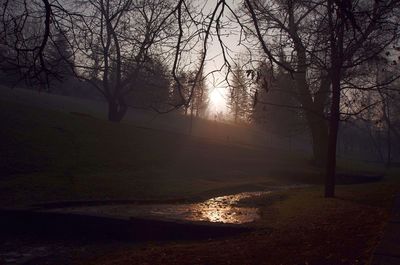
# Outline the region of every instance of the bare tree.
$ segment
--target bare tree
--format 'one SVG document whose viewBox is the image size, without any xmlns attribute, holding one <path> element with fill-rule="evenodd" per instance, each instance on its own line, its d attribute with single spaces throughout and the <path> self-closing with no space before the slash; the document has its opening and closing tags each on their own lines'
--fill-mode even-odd
<svg viewBox="0 0 400 265">
<path fill-rule="evenodd" d="M 3 70 L 14 72 L 18 72 L 21 80 L 25 80 L 30 82 L 34 81 L 40 88 L 45 87 L 49 84 L 48 75 L 58 76 L 52 70 L 46 62 L 45 48 L 51 42 L 52 30 L 51 24 L 54 13 L 53 6 L 49 0 L 32 0 L 34 1 L 20 0 L 11 1 L 7 0 L 2 0 L 0 8 L 0 44 L 4 52 L 1 66 Z"/>
<path fill-rule="evenodd" d="M 152 54 L 166 52 L 168 42 L 173 32 L 172 24 L 173 7 L 169 1 L 165 0 L 139 1 L 127 0 L 122 1 L 106 0 L 98 0 L 96 1 L 77 1 L 74 6 L 74 10 L 82 15 L 74 17 L 69 26 L 73 31 L 74 36 L 73 45 L 76 49 L 75 60 L 76 73 L 80 78 L 90 81 L 104 97 L 108 103 L 108 117 L 110 121 L 119 122 L 124 116 L 128 108 L 125 97 L 135 89 L 134 85 L 139 78 L 142 69 L 151 58 Z"/>
<path fill-rule="evenodd" d="M 219 0 L 209 13 L 192 16 L 187 0 L 174 2 L 166 0 L 105 0 L 75 1 L 62 5 L 56 0 L 35 0 L 33 5 L 27 5 L 27 0 L 19 0 L 21 13 L 10 14 L 11 1 L 3 0 L 1 40 L 14 50 L 16 60 L 25 73 L 32 73 L 40 78 L 43 73 L 49 73 L 43 51 L 52 35 L 51 23 L 60 29 L 66 26 L 73 34 L 71 45 L 74 49 L 76 74 L 93 83 L 108 101 L 110 121 L 120 121 L 128 109 L 124 97 L 132 91 L 128 84 L 136 78 L 142 65 L 154 54 L 170 54 L 172 73 L 180 100 L 171 107 L 188 107 L 195 96 L 196 84 L 200 79 L 207 54 L 208 44 L 213 34 L 218 41 L 228 74 L 232 72 L 230 51 L 223 39 L 223 17 L 228 11 L 236 21 L 240 31 L 240 45 L 252 36 L 257 41 L 246 47 L 249 52 L 259 46 L 273 67 L 279 66 L 294 79 L 293 94 L 305 116 L 312 135 L 315 160 L 326 163 L 326 197 L 334 197 L 337 135 L 341 118 L 363 112 L 368 106 L 354 110 L 343 104 L 343 97 L 349 87 L 356 89 L 373 89 L 360 86 L 359 81 L 355 82 L 354 69 L 369 61 L 397 40 L 399 33 L 399 0 L 359 1 L 320 0 L 314 1 L 290 0 L 264 1 L 258 0 L 244 0 L 245 16 L 239 16 L 225 0 Z M 183 90 L 179 75 L 184 67 L 193 63 L 184 59 L 197 47 L 202 45 L 200 63 L 187 96 Z M 28 17 L 42 17 L 43 33 L 26 35 Z M 10 26 L 15 30 L 12 34 L 8 30 Z"/>
<path fill-rule="evenodd" d="M 56 43 L 57 35 L 68 33 L 68 44 L 71 48 L 74 65 L 70 67 L 75 76 L 91 83 L 104 97 L 108 103 L 109 121 L 120 121 L 126 113 L 128 106 L 125 99 L 128 94 L 135 90 L 134 84 L 146 63 L 154 58 L 160 58 L 172 71 L 173 78 L 177 80 L 176 73 L 180 71 L 184 66 L 188 51 L 193 51 L 193 47 L 201 45 L 200 40 L 204 34 L 209 34 L 203 29 L 208 24 L 198 19 L 203 16 L 191 15 L 191 5 L 186 1 L 154 0 L 150 1 L 136 0 L 95 0 L 91 1 L 69 0 L 62 1 L 54 0 L 37 0 L 31 1 L 23 0 L 11 1 L 3 0 L 1 8 L 1 44 L 7 48 L 7 52 L 2 52 L 2 57 L 6 58 L 8 62 L 7 66 L 12 66 L 27 80 L 37 79 L 39 84 L 49 86 L 54 67 L 49 63 L 54 61 L 47 58 L 48 47 Z M 170 110 L 189 104 L 194 90 L 192 88 L 188 98 L 184 98 L 183 94 L 179 93 L 181 99 L 178 104 L 170 104 Z M 204 61 L 205 54 L 201 59 L 201 66 Z M 195 80 L 200 80 L 196 75 Z"/>
<path fill-rule="evenodd" d="M 204 67 L 204 65 L 201 69 L 197 69 L 191 73 L 192 77 L 190 81 L 191 84 L 195 84 L 194 90 L 193 92 L 194 94 L 190 103 L 190 111 L 192 116 L 194 115 L 197 117 L 203 117 L 205 116 L 208 105 L 208 90 L 205 82 Z M 198 76 L 197 73 L 201 73 Z M 194 79 L 197 78 L 197 80 Z"/>
<path fill-rule="evenodd" d="M 260 76 L 256 82 L 251 117 L 252 121 L 265 127 L 265 129 L 282 137 L 289 137 L 303 132 L 306 125 L 301 108 L 296 100 L 292 95 L 293 91 L 294 82 L 290 74 L 286 72 L 281 68 L 274 69 L 269 63 L 264 61 L 260 65 L 258 68 L 258 72 Z"/>
<path fill-rule="evenodd" d="M 230 91 L 228 101 L 228 106 L 233 116 L 233 119 L 235 123 L 243 122 L 247 122 L 249 118 L 251 109 L 251 105 L 250 90 L 248 79 L 246 76 L 245 72 L 239 64 L 236 64 L 235 68 L 232 71 L 231 78 L 229 83 L 229 87 Z"/>
<path fill-rule="evenodd" d="M 341 115 L 346 114 L 341 112 L 341 98 L 342 90 L 341 83 L 351 73 L 351 69 L 369 60 L 388 46 L 398 37 L 398 26 L 395 21 L 399 21 L 397 17 L 399 5 L 398 1 L 337 1 L 332 0 L 322 1 L 299 1 L 293 0 L 269 2 L 245 0 L 248 16 L 252 25 L 251 31 L 257 38 L 261 45 L 263 51 L 271 62 L 280 66 L 292 74 L 295 82 L 296 96 L 305 112 L 314 142 L 314 156 L 326 158 L 326 186 L 325 196 L 330 197 L 334 196 L 334 185 L 336 161 L 336 150 L 337 136 Z M 290 55 L 286 64 L 279 61 L 277 49 L 287 51 Z"/>
</svg>

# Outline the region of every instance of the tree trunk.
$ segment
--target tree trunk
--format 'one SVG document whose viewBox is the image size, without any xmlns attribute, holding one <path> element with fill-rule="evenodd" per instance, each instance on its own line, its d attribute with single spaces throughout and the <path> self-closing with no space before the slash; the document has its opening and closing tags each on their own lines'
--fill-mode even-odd
<svg viewBox="0 0 400 265">
<path fill-rule="evenodd" d="M 108 102 L 108 117 L 109 121 L 114 122 L 120 122 L 125 115 L 127 111 L 127 107 L 123 100 L 115 100 L 109 99 Z"/>
<path fill-rule="evenodd" d="M 327 155 L 328 135 L 328 128 L 327 124 L 324 119 L 317 122 L 315 119 L 313 121 L 309 121 L 310 128 L 312 139 L 313 155 L 314 161 L 317 166 L 322 167 L 326 164 Z"/>
<path fill-rule="evenodd" d="M 193 114 L 194 110 L 193 109 L 193 104 L 190 109 L 190 118 L 189 131 L 189 135 L 192 135 L 193 123 Z"/>
<path fill-rule="evenodd" d="M 325 197 L 327 198 L 335 196 L 335 186 L 336 164 L 336 156 L 337 140 L 339 128 L 340 114 L 340 88 L 341 75 L 343 64 L 343 43 L 345 14 L 343 14 L 339 8 L 335 9 L 335 5 L 333 0 L 328 0 L 328 17 L 330 32 L 330 55 L 331 67 L 329 72 L 331 81 L 332 97 L 331 102 L 329 122 L 328 151 L 327 149 L 326 177 L 325 184 Z M 335 11 L 337 16 L 335 21 L 333 15 Z"/>
<path fill-rule="evenodd" d="M 340 68 L 339 71 L 335 71 L 332 76 L 332 100 L 330 112 L 329 127 L 328 147 L 327 154 L 326 169 L 325 192 L 325 197 L 335 197 L 335 186 L 336 164 L 336 155 L 337 139 L 339 127 L 340 113 Z"/>
<path fill-rule="evenodd" d="M 391 138 L 391 129 L 390 110 L 388 95 L 384 96 L 379 90 L 379 92 L 383 100 L 382 113 L 383 111 L 383 118 L 386 123 L 387 130 L 386 133 L 386 144 L 387 148 L 386 163 L 386 167 L 389 168 L 390 168 L 391 164 Z"/>
<path fill-rule="evenodd" d="M 388 128 L 387 133 L 387 160 L 386 167 L 389 168 L 391 167 L 391 162 L 392 158 L 390 157 L 392 157 L 391 152 L 392 152 L 391 149 L 391 132 L 390 128 Z"/>
</svg>

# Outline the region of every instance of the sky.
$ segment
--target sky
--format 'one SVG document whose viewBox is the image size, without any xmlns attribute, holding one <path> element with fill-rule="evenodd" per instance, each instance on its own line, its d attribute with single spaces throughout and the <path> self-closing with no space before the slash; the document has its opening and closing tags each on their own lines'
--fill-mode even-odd
<svg viewBox="0 0 400 265">
<path fill-rule="evenodd" d="M 229 111 L 227 107 L 228 93 L 229 90 L 227 86 L 227 83 L 223 81 L 225 77 L 225 73 L 221 72 L 208 76 L 206 83 L 209 90 L 209 97 L 210 101 L 209 110 L 211 115 L 214 115 L 220 112 L 227 114 Z M 207 59 L 205 63 L 205 72 L 209 73 L 218 69 L 224 64 L 224 60 L 222 54 L 220 45 L 217 39 L 214 36 L 209 43 L 208 51 L 207 55 Z M 227 45 L 234 51 L 239 51 L 238 44 L 238 38 L 237 34 L 232 33 L 227 36 L 223 37 L 223 42 Z M 218 1 L 216 0 L 208 0 L 205 4 L 205 11 L 211 12 L 215 7 Z M 238 4 L 238 0 L 227 0 L 226 2 L 233 8 Z M 228 33 L 228 29 L 222 29 L 222 33 Z M 229 16 L 229 10 L 225 10 L 226 15 L 225 17 Z M 200 3 L 204 3 L 204 1 L 197 0 Z"/>
</svg>

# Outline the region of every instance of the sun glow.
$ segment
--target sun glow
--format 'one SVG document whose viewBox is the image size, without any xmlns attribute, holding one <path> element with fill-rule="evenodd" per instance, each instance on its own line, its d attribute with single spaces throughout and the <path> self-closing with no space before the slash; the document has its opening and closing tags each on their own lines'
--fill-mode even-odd
<svg viewBox="0 0 400 265">
<path fill-rule="evenodd" d="M 227 105 L 225 93 L 225 88 L 221 87 L 215 87 L 211 89 L 210 88 L 209 95 L 210 103 L 209 101 L 210 106 L 210 110 L 212 114 L 216 114 L 220 112 L 225 112 L 227 108 Z"/>
</svg>

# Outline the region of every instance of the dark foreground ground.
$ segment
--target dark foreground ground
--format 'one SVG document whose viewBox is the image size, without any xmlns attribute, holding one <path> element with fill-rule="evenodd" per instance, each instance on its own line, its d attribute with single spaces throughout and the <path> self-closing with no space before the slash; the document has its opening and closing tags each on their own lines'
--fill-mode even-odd
<svg viewBox="0 0 400 265">
<path fill-rule="evenodd" d="M 86 237 L 34 236 L 27 234 L 3 238 L 0 248 L 1 253 L 28 253 L 27 264 L 370 264 L 373 253 L 381 239 L 389 217 L 395 192 L 399 191 L 398 181 L 388 179 L 377 183 L 339 186 L 337 199 L 322 199 L 322 187 L 313 187 L 283 191 L 242 202 L 243 205 L 259 207 L 263 218 L 247 226 L 251 229 L 240 234 L 235 233 L 203 239 L 169 240 L 151 240 L 139 241 Z M 98 233 L 104 233 L 103 229 Z"/>
<path fill-rule="evenodd" d="M 393 208 L 391 216 L 386 226 L 385 231 L 382 238 L 380 242 L 375 250 L 374 255 L 372 261 L 372 265 L 389 265 L 400 264 L 400 211 L 400 194 L 397 194 Z"/>
<path fill-rule="evenodd" d="M 11 264 L 369 264 L 391 212 L 394 195 L 399 191 L 399 170 L 384 171 L 374 165 L 344 161 L 340 161 L 340 171 L 362 175 L 368 172 L 387 175 L 378 182 L 338 186 L 337 198 L 324 200 L 321 173 L 309 163 L 309 158 L 301 154 L 287 153 L 275 149 L 246 146 L 139 128 L 129 124 L 114 124 L 84 116 L 33 108 L 8 102 L 2 102 L 0 109 L 2 124 L 0 139 L 1 156 L 0 163 L 0 204 L 3 208 L 25 207 L 32 204 L 53 201 L 124 199 L 183 200 L 190 198 L 207 198 L 211 196 L 251 190 L 262 190 L 272 186 L 306 183 L 315 185 L 306 188 L 282 191 L 241 203 L 260 208 L 261 219 L 248 225 L 251 229 L 245 232 L 204 239 L 187 238 L 183 240 L 149 240 L 135 241 L 79 236 L 65 236 L 11 232 L 0 234 L 0 263 Z M 357 179 L 349 181 L 343 176 L 340 182 L 358 182 Z"/>
<path fill-rule="evenodd" d="M 253 224 L 258 230 L 238 236 L 209 241 L 191 242 L 179 242 L 160 244 L 151 244 L 130 248 L 89 259 L 77 264 L 369 264 L 372 254 L 382 234 L 382 230 L 389 215 L 393 190 L 391 184 L 376 184 L 374 187 L 366 185 L 347 187 L 340 187 L 337 199 L 322 199 L 320 195 L 322 190 L 318 188 L 294 191 L 275 195 L 275 197 L 248 202 L 260 206 L 263 216 L 260 222 Z M 367 193 L 363 188 L 369 189 Z"/>
</svg>

